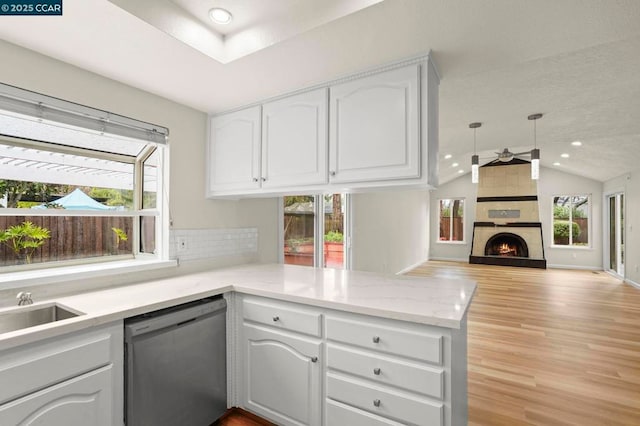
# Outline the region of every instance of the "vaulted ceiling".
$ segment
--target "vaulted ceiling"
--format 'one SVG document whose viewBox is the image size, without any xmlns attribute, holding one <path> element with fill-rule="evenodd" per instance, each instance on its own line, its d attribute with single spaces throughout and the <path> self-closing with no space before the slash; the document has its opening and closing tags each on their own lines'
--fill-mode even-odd
<svg viewBox="0 0 640 426">
<path fill-rule="evenodd" d="M 484 123 L 477 131 L 478 152 L 488 161 L 494 152 L 506 147 L 513 151 L 529 150 L 533 144 L 533 126 L 526 116 L 539 112 L 545 115 L 537 124 L 537 141 L 542 153 L 541 165 L 603 181 L 640 167 L 640 2 L 633 0 L 385 0 L 321 1 L 307 2 L 305 7 L 292 0 L 268 0 L 274 10 L 258 10 L 254 0 L 158 0 L 150 1 L 122 0 L 66 0 L 63 17 L 1 17 L 0 38 L 208 113 L 219 112 L 388 62 L 431 51 L 441 74 L 440 97 L 440 176 L 443 183 L 469 171 L 474 135 L 468 124 L 476 121 Z M 195 16 L 216 6 L 226 7 L 242 24 L 232 31 L 207 27 L 227 51 L 214 59 L 219 52 L 205 53 L 179 39 L 171 24 L 178 14 L 206 24 L 206 17 Z M 254 30 L 263 44 L 231 51 L 231 40 Z M 575 140 L 583 142 L 581 148 L 570 145 Z"/>
</svg>

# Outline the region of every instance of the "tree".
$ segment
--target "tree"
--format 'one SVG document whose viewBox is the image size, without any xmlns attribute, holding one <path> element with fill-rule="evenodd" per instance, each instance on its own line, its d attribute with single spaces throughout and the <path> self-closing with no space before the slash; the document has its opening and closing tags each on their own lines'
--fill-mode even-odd
<svg viewBox="0 0 640 426">
<path fill-rule="evenodd" d="M 23 199 L 29 199 L 29 201 L 37 200 L 43 202 L 47 201 L 52 189 L 52 185 L 42 183 L 10 180 L 0 180 L 0 194 L 2 198 L 7 197 L 6 208 L 18 208 L 18 203 Z"/>
</svg>

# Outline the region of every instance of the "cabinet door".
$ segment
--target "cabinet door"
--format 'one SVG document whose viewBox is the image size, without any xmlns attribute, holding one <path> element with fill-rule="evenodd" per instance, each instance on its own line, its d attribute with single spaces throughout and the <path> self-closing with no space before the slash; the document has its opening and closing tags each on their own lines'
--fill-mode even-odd
<svg viewBox="0 0 640 426">
<path fill-rule="evenodd" d="M 245 324 L 243 328 L 244 336 L 244 355 L 245 359 L 244 398 L 245 408 L 282 425 L 320 425 L 321 395 L 321 370 L 319 358 L 321 345 L 320 341 L 296 336 L 292 334 Z"/>
<path fill-rule="evenodd" d="M 330 87 L 330 179 L 331 183 L 374 181 L 395 179 L 418 178 L 420 174 L 419 64 L 407 67 L 393 70 Z"/>
<path fill-rule="evenodd" d="M 222 191 L 256 189 L 260 187 L 260 106 L 247 109 L 211 118 L 208 151 L 208 190 L 209 194 Z"/>
<path fill-rule="evenodd" d="M 327 89 L 319 89 L 313 91 L 285 98 L 263 105 L 262 124 L 262 188 L 323 184 L 327 182 L 327 111 L 328 107 Z"/>
<path fill-rule="evenodd" d="M 63 426 L 111 426 L 118 423 L 121 419 L 112 418 L 111 365 L 31 394 L 0 406 L 0 424 L 25 426 L 32 425 Z"/>
</svg>

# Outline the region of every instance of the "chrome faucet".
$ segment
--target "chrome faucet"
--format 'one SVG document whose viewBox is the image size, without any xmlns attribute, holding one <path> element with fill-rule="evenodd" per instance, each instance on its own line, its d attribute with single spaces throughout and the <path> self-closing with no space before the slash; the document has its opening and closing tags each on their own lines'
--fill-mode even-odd
<svg viewBox="0 0 640 426">
<path fill-rule="evenodd" d="M 18 300 L 18 306 L 26 305 L 30 305 L 34 303 L 33 302 L 30 292 L 19 292 L 16 297 Z"/>
</svg>

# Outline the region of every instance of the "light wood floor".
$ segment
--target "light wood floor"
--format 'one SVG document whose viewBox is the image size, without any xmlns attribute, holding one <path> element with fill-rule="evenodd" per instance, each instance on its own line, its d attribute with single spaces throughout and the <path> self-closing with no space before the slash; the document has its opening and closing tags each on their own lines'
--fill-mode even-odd
<svg viewBox="0 0 640 426">
<path fill-rule="evenodd" d="M 563 270 L 542 270 L 431 261 L 412 271 L 408 275 L 472 279 L 478 282 L 478 288 L 468 315 L 468 375 L 469 425 L 640 425 L 640 291 L 603 272 Z"/>
</svg>

